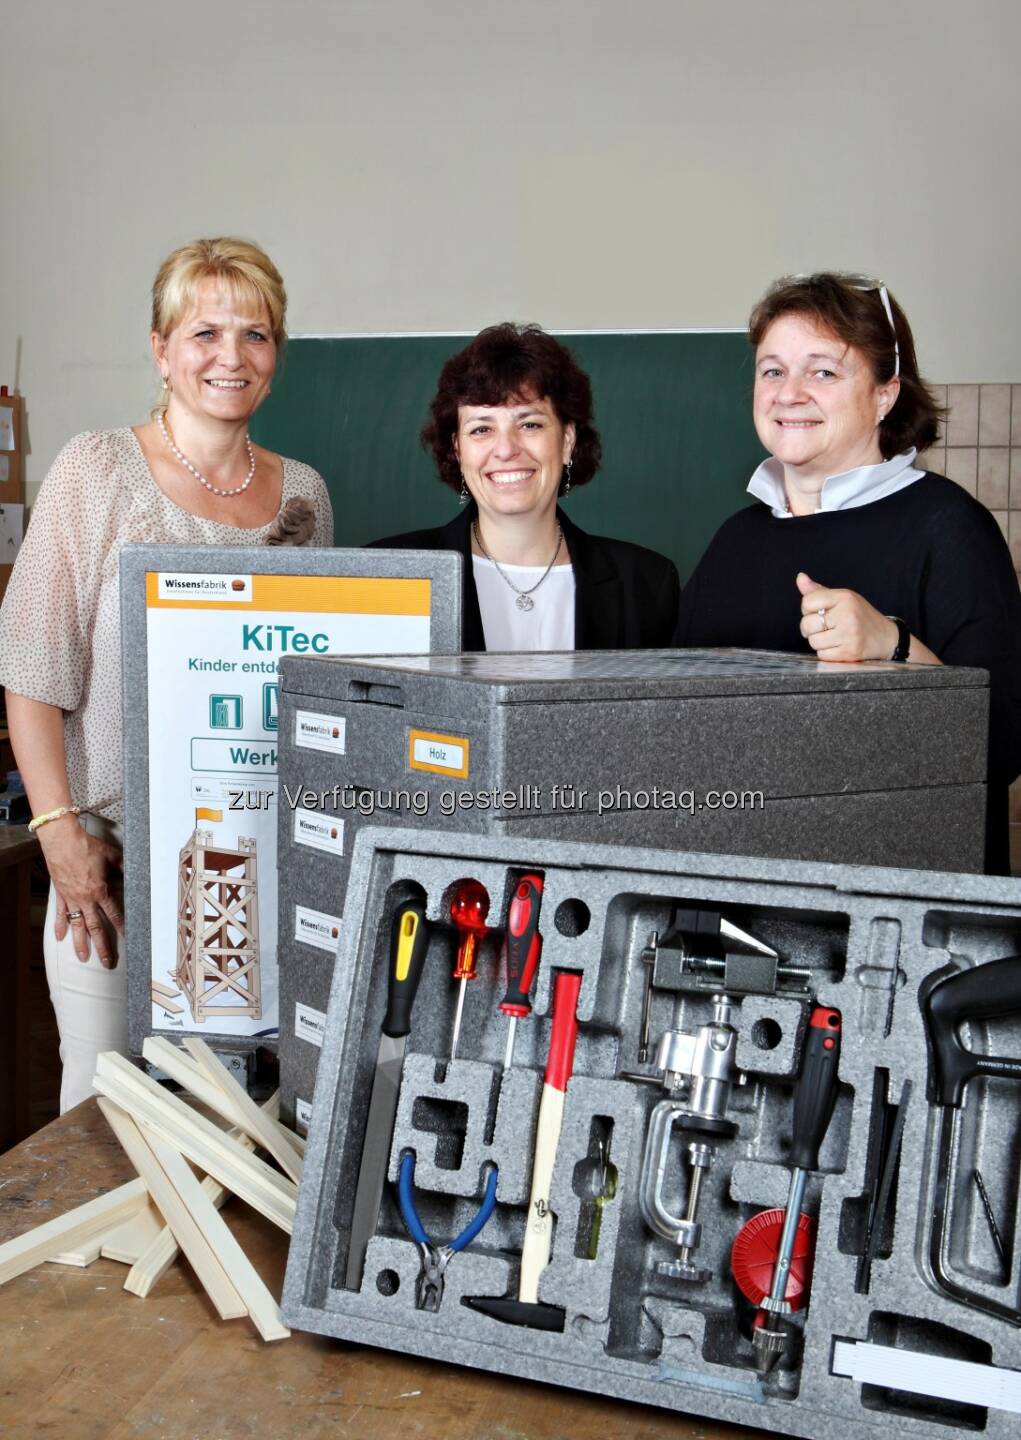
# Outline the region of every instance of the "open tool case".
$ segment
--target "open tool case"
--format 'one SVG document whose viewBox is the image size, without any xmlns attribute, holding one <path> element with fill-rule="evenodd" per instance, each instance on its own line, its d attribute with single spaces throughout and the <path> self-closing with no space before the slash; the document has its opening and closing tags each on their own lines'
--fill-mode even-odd
<svg viewBox="0 0 1021 1440">
<path fill-rule="evenodd" d="M 1021 1395 L 1021 883 L 988 878 L 374 827 L 358 834 L 282 1307 L 289 1324 L 325 1334 L 788 1434 L 816 1437 L 887 1434 L 893 1416 L 903 1434 L 1016 1436 Z M 459 998 L 464 995 L 456 1058 L 449 1058 Z M 791 1255 L 789 1274 L 778 1274 L 779 1252 Z M 510 1067 L 507 1029 L 518 1011 Z"/>
</svg>

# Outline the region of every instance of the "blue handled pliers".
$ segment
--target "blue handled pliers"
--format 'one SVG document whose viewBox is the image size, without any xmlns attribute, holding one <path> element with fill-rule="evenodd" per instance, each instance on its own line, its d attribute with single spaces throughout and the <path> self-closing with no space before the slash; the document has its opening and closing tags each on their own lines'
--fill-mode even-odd
<svg viewBox="0 0 1021 1440">
<path fill-rule="evenodd" d="M 439 1309 L 444 1287 L 444 1272 L 451 1258 L 470 1244 L 485 1226 L 495 1207 L 498 1172 L 496 1165 L 489 1166 L 484 1195 L 478 1212 L 457 1237 L 438 1247 L 427 1235 L 416 1211 L 413 1197 L 415 1153 L 407 1150 L 401 1158 L 398 1189 L 401 1213 L 409 1233 L 420 1249 L 422 1265 L 416 1292 L 418 1308 L 434 1312 Z"/>
</svg>

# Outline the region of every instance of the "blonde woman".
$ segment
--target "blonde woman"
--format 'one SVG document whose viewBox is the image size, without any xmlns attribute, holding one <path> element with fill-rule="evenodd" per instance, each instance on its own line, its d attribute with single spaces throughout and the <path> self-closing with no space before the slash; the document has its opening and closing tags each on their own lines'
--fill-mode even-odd
<svg viewBox="0 0 1021 1440">
<path fill-rule="evenodd" d="M 47 975 L 61 1038 L 62 1112 L 89 1095 L 97 1051 L 126 1048 L 126 978 L 119 960 L 123 919 L 120 896 L 121 740 L 118 555 L 125 542 L 195 544 L 332 543 L 332 514 L 324 482 L 314 470 L 250 443 L 249 419 L 269 392 L 285 333 L 285 292 L 280 274 L 264 251 L 243 240 L 219 238 L 195 241 L 174 251 L 161 266 L 153 287 L 151 348 L 163 387 L 161 402 L 147 424 L 77 435 L 59 453 L 43 484 L 0 614 L 0 681 L 6 688 L 11 739 L 52 883 L 44 939 Z"/>
</svg>

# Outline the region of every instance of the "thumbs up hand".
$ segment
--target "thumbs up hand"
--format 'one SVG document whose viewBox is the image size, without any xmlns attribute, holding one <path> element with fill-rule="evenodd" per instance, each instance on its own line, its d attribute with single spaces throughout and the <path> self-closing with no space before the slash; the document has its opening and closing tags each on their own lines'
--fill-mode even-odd
<svg viewBox="0 0 1021 1440">
<path fill-rule="evenodd" d="M 856 592 L 846 589 L 829 589 L 803 572 L 799 572 L 795 581 L 802 598 L 800 632 L 822 661 L 853 662 L 865 660 L 888 660 L 896 649 L 899 636 L 897 625 Z"/>
</svg>

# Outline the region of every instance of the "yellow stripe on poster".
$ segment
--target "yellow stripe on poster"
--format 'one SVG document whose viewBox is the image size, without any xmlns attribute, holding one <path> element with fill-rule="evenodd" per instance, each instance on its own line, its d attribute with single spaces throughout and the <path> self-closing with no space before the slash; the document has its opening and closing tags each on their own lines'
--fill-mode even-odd
<svg viewBox="0 0 1021 1440">
<path fill-rule="evenodd" d="M 158 573 L 151 572 L 146 575 L 146 607 L 194 611 L 209 610 L 384 615 L 429 616 L 431 606 L 431 581 L 422 578 L 412 579 L 353 577 L 257 575 L 251 578 L 251 598 L 239 601 L 160 598 Z"/>
</svg>

